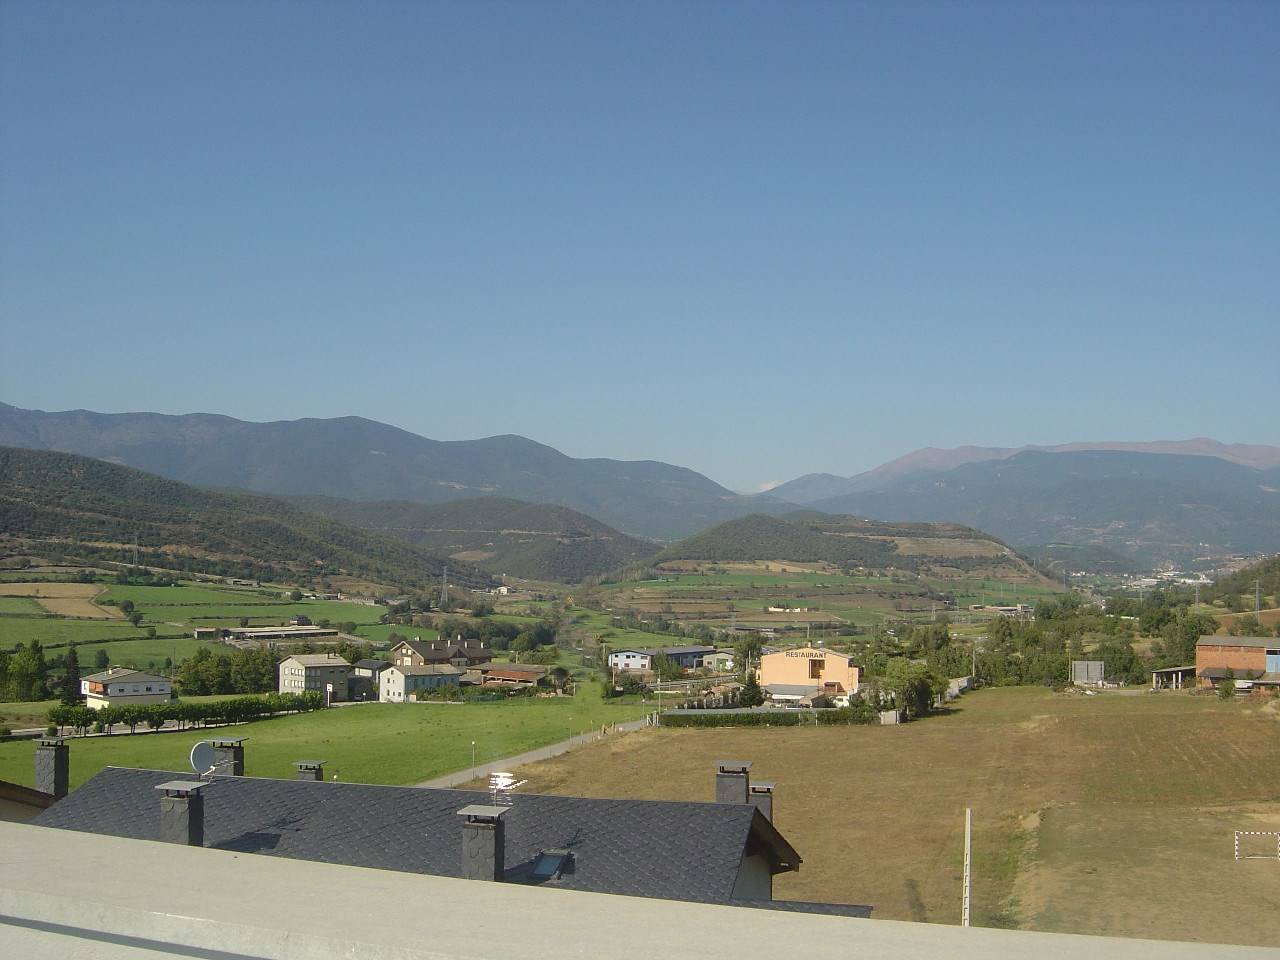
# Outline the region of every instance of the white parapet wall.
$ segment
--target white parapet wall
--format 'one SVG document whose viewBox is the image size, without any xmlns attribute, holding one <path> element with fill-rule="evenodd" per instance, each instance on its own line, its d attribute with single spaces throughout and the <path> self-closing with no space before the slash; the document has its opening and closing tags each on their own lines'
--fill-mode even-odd
<svg viewBox="0 0 1280 960">
<path fill-rule="evenodd" d="M 1037 933 L 859 919 L 587 893 L 521 885 L 434 877 L 112 837 L 0 822 L 0 956 L 36 960 L 155 960 L 169 956 L 213 960 L 325 960 L 358 957 L 362 960 L 487 960 L 541 960 L 558 955 L 626 960 L 738 960 L 793 955 L 798 944 L 821 943 L 830 956 L 930 960 L 1018 960 L 1205 960 L 1280 959 L 1280 950 Z M 369 904 L 412 904 L 404 911 L 368 909 Z"/>
</svg>

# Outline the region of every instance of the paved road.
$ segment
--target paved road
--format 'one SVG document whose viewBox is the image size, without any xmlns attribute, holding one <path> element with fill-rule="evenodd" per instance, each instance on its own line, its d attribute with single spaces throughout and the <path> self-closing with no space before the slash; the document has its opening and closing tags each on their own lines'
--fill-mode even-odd
<svg viewBox="0 0 1280 960">
<path fill-rule="evenodd" d="M 481 763 L 450 774 L 413 785 L 422 788 L 453 788 L 479 777 L 486 777 L 496 772 L 506 772 L 523 765 L 559 756 L 576 747 L 601 740 L 613 733 L 637 730 L 653 723 L 648 717 L 641 720 L 619 723 L 607 728 L 607 732 L 596 731 L 572 737 L 563 741 L 517 755 Z"/>
</svg>

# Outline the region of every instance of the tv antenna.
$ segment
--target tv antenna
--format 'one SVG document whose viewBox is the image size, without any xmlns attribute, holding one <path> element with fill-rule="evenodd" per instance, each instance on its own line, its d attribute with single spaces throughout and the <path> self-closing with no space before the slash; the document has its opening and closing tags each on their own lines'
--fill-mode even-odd
<svg viewBox="0 0 1280 960">
<path fill-rule="evenodd" d="M 495 772 L 490 775 L 490 787 L 491 805 L 509 807 L 513 804 L 512 794 L 515 789 L 525 784 L 526 780 L 517 780 L 510 772 Z"/>
<path fill-rule="evenodd" d="M 190 753 L 189 761 L 193 770 L 199 777 L 203 778 L 213 773 L 217 769 L 216 754 L 212 742 L 208 741 L 201 741 L 194 744 Z"/>
</svg>

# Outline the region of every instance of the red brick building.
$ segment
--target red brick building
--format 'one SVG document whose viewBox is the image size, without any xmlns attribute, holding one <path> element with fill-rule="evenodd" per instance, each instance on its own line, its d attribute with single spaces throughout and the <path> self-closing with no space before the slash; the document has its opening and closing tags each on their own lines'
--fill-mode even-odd
<svg viewBox="0 0 1280 960">
<path fill-rule="evenodd" d="M 1280 686 L 1280 638 L 1215 636 L 1203 636 L 1198 640 L 1196 650 L 1196 676 L 1201 687 L 1212 686 L 1229 675 L 1236 680 L 1238 687 L 1249 688 L 1255 686 Z"/>
</svg>

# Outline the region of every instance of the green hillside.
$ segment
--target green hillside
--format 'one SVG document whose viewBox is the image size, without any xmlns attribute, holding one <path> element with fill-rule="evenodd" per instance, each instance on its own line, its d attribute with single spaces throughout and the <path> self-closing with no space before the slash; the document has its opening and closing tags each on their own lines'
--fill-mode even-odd
<svg viewBox="0 0 1280 960">
<path fill-rule="evenodd" d="M 575 582 L 640 560 L 654 554 L 658 548 L 649 542 L 625 535 L 594 518 L 565 507 L 496 497 L 475 498 L 431 506 L 405 501 L 360 502 L 327 497 L 296 497 L 289 500 L 296 506 L 341 522 L 399 538 L 439 554 L 464 559 L 494 573 L 530 579 Z"/>
<path fill-rule="evenodd" d="M 298 576 L 348 575 L 383 584 L 422 586 L 439 575 L 445 562 L 438 556 L 404 541 L 348 526 L 268 497 L 201 489 L 102 461 L 63 453 L 0 447 L 0 534 L 11 543 L 51 546 L 68 555 L 117 560 L 130 559 L 136 537 L 141 562 L 198 571 L 267 577 L 283 574 Z M 486 583 L 490 578 L 476 571 L 475 579 Z"/>
<path fill-rule="evenodd" d="M 982 531 L 955 524 L 890 523 L 802 510 L 781 518 L 757 515 L 726 522 L 669 547 L 655 558 L 654 563 L 682 560 L 717 562 L 739 562 L 763 560 L 837 564 L 844 567 L 889 568 L 915 572 L 976 571 L 998 576 L 1003 568 L 1020 576 L 1030 571 L 1027 563 L 1004 544 Z"/>
</svg>

